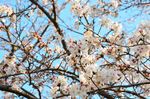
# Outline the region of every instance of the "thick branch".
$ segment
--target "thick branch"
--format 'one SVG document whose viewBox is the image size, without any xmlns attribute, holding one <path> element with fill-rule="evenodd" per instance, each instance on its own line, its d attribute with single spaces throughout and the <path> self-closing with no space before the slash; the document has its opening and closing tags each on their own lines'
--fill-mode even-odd
<svg viewBox="0 0 150 99">
<path fill-rule="evenodd" d="M 49 13 L 39 4 L 34 0 L 29 0 L 38 7 L 49 19 L 53 24 L 55 27 L 59 35 L 62 37 L 64 36 L 57 22 L 56 21 L 55 17 L 54 16 L 54 20 Z M 64 39 L 62 39 L 61 42 L 63 46 L 63 47 L 67 53 L 69 56 L 70 54 L 70 52 L 67 48 L 67 47 L 66 43 Z M 54 14 L 56 14 L 55 11 Z"/>
<path fill-rule="evenodd" d="M 12 88 L 10 87 L 12 86 L 0 85 L 0 90 L 3 91 L 4 91 L 16 94 L 17 95 L 25 97 L 29 99 L 39 99 L 33 95 L 30 95 L 22 92 L 14 89 Z"/>
</svg>

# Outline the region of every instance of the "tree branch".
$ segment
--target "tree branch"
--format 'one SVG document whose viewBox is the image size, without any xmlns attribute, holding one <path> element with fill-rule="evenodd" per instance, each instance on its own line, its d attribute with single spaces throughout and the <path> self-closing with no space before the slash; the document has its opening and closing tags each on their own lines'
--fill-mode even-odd
<svg viewBox="0 0 150 99">
<path fill-rule="evenodd" d="M 16 90 L 12 88 L 11 87 L 11 86 L 4 85 L 0 85 L 0 90 L 3 91 L 14 93 L 14 94 L 25 97 L 29 99 L 39 99 L 33 95 L 30 95 L 20 91 Z"/>
</svg>

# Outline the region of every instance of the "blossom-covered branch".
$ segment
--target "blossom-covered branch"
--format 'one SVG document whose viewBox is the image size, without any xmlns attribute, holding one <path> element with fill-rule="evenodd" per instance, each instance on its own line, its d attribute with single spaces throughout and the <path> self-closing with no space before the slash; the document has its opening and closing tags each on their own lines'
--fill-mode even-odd
<svg viewBox="0 0 150 99">
<path fill-rule="evenodd" d="M 45 99 L 54 98 L 66 99 L 71 98 L 80 98 L 84 99 L 91 98 L 106 98 L 111 99 L 134 98 L 147 99 L 150 95 L 150 31 L 150 21 L 148 20 L 149 12 L 149 8 L 148 3 L 138 2 L 127 0 L 72 0 L 13 0 L 8 4 L 0 5 L 0 89 L 2 97 L 0 97 L 5 99 L 12 98 Z"/>
</svg>

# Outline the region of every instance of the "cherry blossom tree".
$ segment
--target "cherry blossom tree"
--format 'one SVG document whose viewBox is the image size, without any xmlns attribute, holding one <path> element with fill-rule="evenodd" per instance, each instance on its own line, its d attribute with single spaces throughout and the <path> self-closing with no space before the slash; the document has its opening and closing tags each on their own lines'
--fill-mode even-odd
<svg viewBox="0 0 150 99">
<path fill-rule="evenodd" d="M 0 54 L 1 58 L 0 67 L 0 84 L 1 98 L 6 99 L 49 99 L 53 98 L 68 99 L 90 99 L 95 97 L 97 99 L 128 99 L 132 98 L 139 99 L 145 99 L 150 97 L 150 20 L 148 20 L 150 12 L 150 2 L 142 0 L 11 0 L 12 4 L 7 4 L 7 0 L 0 5 Z M 131 24 L 136 26 L 132 30 L 128 30 L 127 26 Z M 135 19 L 142 22 L 136 24 Z M 124 15 L 126 19 L 120 17 Z M 127 12 L 132 10 L 129 15 Z"/>
</svg>

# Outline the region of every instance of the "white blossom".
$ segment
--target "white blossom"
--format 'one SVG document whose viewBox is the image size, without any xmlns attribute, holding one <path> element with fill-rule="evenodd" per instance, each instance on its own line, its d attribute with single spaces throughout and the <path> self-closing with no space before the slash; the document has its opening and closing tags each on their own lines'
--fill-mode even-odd
<svg viewBox="0 0 150 99">
<path fill-rule="evenodd" d="M 97 71 L 97 69 L 98 69 L 96 64 L 92 64 L 88 65 L 85 67 L 86 73 L 88 77 L 92 77 Z"/>
<path fill-rule="evenodd" d="M 51 96 L 54 98 L 57 96 L 57 92 L 59 88 L 60 87 L 54 86 L 56 87 L 52 87 L 50 91 Z"/>
<path fill-rule="evenodd" d="M 57 53 L 60 53 L 62 51 L 60 47 L 61 46 L 56 46 L 55 49 Z"/>
<path fill-rule="evenodd" d="M 120 2 L 117 0 L 111 0 L 111 3 L 112 7 L 116 8 L 114 9 L 118 8 Z"/>
<path fill-rule="evenodd" d="M 73 97 L 77 96 L 79 91 L 79 85 L 77 83 L 73 83 L 75 84 L 70 85 L 69 90 L 70 95 Z"/>
<path fill-rule="evenodd" d="M 87 81 L 87 79 L 85 77 L 85 73 L 83 72 L 81 72 L 79 76 L 79 78 L 80 82 L 84 84 L 88 84 Z"/>
<path fill-rule="evenodd" d="M 119 73 L 120 75 L 119 71 L 115 70 L 116 69 L 107 68 L 103 68 L 103 69 L 98 71 L 99 73 L 99 78 L 100 76 L 99 80 L 102 82 L 100 83 L 107 84 L 111 82 L 113 82 L 113 83 L 117 81 L 118 78 L 119 80 Z M 108 73 L 108 71 L 109 71 L 109 72 Z"/>
<path fill-rule="evenodd" d="M 45 5 L 47 5 L 49 0 L 42 0 L 42 3 Z"/>
<path fill-rule="evenodd" d="M 16 58 L 13 54 L 13 56 L 8 56 L 6 55 L 4 59 L 5 64 L 10 65 L 10 66 L 15 64 Z"/>
<path fill-rule="evenodd" d="M 67 83 L 67 79 L 63 76 L 60 76 L 56 77 L 56 78 L 53 83 L 53 86 L 58 86 L 60 83 L 60 86 L 65 86 Z"/>
<path fill-rule="evenodd" d="M 103 16 L 101 20 L 101 24 L 107 28 L 111 28 L 111 27 L 113 23 L 113 21 L 105 16 Z"/>
<path fill-rule="evenodd" d="M 117 22 L 114 22 L 112 25 L 111 29 L 116 33 L 121 33 L 122 29 L 122 25 Z"/>
<path fill-rule="evenodd" d="M 13 10 L 10 6 L 2 5 L 0 7 L 0 14 L 7 14 L 9 17 L 13 12 Z"/>
</svg>

